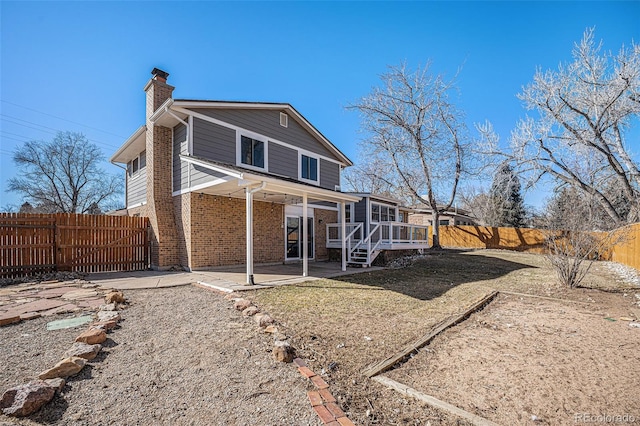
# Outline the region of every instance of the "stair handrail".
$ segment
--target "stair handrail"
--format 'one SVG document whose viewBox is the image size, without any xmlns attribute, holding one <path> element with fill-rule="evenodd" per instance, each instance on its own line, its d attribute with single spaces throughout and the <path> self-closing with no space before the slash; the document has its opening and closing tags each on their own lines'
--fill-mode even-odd
<svg viewBox="0 0 640 426">
<path fill-rule="evenodd" d="M 355 234 L 358 229 L 362 229 L 362 227 L 363 223 L 357 223 L 353 230 L 344 238 L 346 238 L 348 258 L 349 262 L 351 260 L 352 254 L 362 242 L 362 238 L 357 242 L 353 248 L 351 248 L 351 237 Z"/>
</svg>

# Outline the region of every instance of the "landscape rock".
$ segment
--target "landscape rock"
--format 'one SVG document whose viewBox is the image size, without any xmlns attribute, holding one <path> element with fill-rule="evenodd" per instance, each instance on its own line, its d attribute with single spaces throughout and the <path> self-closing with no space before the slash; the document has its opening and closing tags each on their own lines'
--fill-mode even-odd
<svg viewBox="0 0 640 426">
<path fill-rule="evenodd" d="M 41 314 L 37 312 L 29 312 L 27 313 L 21 314 L 20 317 L 21 320 L 30 320 L 35 319 L 41 317 Z"/>
<path fill-rule="evenodd" d="M 3 313 L 1 314 L 0 315 L 0 326 L 3 326 L 19 322 L 21 321 L 20 316 L 19 314 Z"/>
<path fill-rule="evenodd" d="M 250 306 L 248 307 L 242 311 L 242 314 L 245 316 L 252 316 L 258 313 L 259 311 L 257 307 L 255 306 Z"/>
<path fill-rule="evenodd" d="M 65 378 L 76 374 L 82 370 L 86 363 L 85 359 L 78 357 L 70 357 L 64 359 L 57 363 L 54 367 L 39 374 L 38 378 L 42 380 L 48 379 L 59 378 Z"/>
<path fill-rule="evenodd" d="M 238 299 L 234 304 L 234 308 L 239 311 L 243 311 L 252 305 L 250 301 L 245 299 Z"/>
<path fill-rule="evenodd" d="M 109 321 L 114 321 L 118 322 L 121 318 L 118 312 L 112 311 L 99 311 L 97 314 L 98 319 L 100 322 Z"/>
<path fill-rule="evenodd" d="M 64 354 L 65 357 L 79 357 L 87 360 L 91 360 L 95 358 L 101 349 L 103 347 L 99 344 L 89 344 L 81 342 L 75 342 Z"/>
<path fill-rule="evenodd" d="M 30 415 L 38 410 L 52 399 L 55 393 L 55 389 L 43 381 L 37 380 L 29 383 L 17 386 L 7 390 L 0 399 L 0 409 L 5 415 L 22 417 Z"/>
<path fill-rule="evenodd" d="M 276 341 L 272 353 L 276 361 L 288 363 L 292 362 L 295 357 L 295 350 L 288 342 L 284 341 Z"/>
<path fill-rule="evenodd" d="M 85 343 L 90 345 L 103 343 L 107 338 L 105 330 L 100 329 L 88 329 L 79 335 L 74 341 L 79 342 Z"/>
<path fill-rule="evenodd" d="M 269 334 L 275 333 L 279 332 L 278 331 L 277 327 L 273 325 L 268 325 L 264 330 L 265 333 L 271 333 Z"/>
<path fill-rule="evenodd" d="M 116 327 L 117 323 L 114 319 L 109 321 L 103 321 L 95 322 L 91 324 L 91 327 L 96 327 L 101 328 L 106 330 L 110 330 Z"/>
<path fill-rule="evenodd" d="M 102 311 L 116 311 L 117 309 L 117 308 L 115 303 L 111 303 L 107 304 L 104 304 L 100 306 L 99 305 L 99 310 Z"/>
<path fill-rule="evenodd" d="M 273 324 L 275 321 L 268 314 L 260 313 L 259 313 L 254 316 L 254 318 L 257 324 L 261 327 L 266 327 Z"/>
<path fill-rule="evenodd" d="M 125 303 L 125 299 L 123 293 L 119 291 L 114 291 L 105 295 L 105 300 L 107 304 L 116 303 Z"/>
<path fill-rule="evenodd" d="M 45 383 L 51 387 L 57 392 L 61 392 L 67 382 L 64 379 L 60 378 L 54 378 L 52 379 L 48 379 L 44 380 Z"/>
</svg>

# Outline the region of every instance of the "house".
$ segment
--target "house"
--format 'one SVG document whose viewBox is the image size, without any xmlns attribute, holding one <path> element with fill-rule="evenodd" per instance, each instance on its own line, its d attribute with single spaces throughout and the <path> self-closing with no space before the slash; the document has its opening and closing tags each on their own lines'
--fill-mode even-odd
<svg viewBox="0 0 640 426">
<path fill-rule="evenodd" d="M 146 123 L 131 135 L 111 158 L 112 163 L 122 165 L 126 170 L 126 214 L 148 216 L 151 224 L 151 265 L 162 270 L 176 265 L 190 270 L 246 263 L 247 283 L 253 283 L 253 263 L 301 262 L 304 276 L 308 273 L 308 261 L 328 259 L 328 230 L 337 231 L 343 271 L 351 260 L 348 244 L 355 238 L 347 229 L 346 214 L 364 197 L 340 191 L 341 170 L 353 163 L 294 108 L 288 103 L 238 102 L 173 99 L 174 88 L 167 83 L 168 73 L 154 68 L 151 79 L 146 85 Z M 357 248 L 361 248 L 368 233 L 363 234 Z"/>
<path fill-rule="evenodd" d="M 471 212 L 461 208 L 453 207 L 439 214 L 439 226 L 474 226 L 478 225 L 477 219 L 473 216 Z M 411 209 L 411 213 L 409 215 L 409 222 L 413 224 L 427 226 L 432 226 L 433 224 L 432 209 L 427 207 L 417 207 Z"/>
<path fill-rule="evenodd" d="M 345 204 L 345 220 L 348 234 L 347 247 L 347 256 L 349 263 L 368 265 L 372 263 L 379 254 L 384 251 L 402 251 L 397 254 L 404 254 L 406 250 L 421 250 L 428 247 L 428 227 L 409 223 L 409 216 L 412 210 L 403 206 L 401 200 L 376 194 L 366 193 L 351 193 L 361 198 L 360 201 Z M 328 225 L 327 248 L 341 248 L 339 223 Z"/>
</svg>

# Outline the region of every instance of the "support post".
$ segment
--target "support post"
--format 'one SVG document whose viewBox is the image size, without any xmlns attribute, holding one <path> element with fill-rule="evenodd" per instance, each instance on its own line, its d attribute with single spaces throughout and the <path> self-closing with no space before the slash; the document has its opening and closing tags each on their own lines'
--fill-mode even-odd
<svg viewBox="0 0 640 426">
<path fill-rule="evenodd" d="M 340 208 L 341 240 L 341 269 L 344 273 L 347 269 L 347 264 L 346 241 L 346 204 L 344 201 L 340 203 Z"/>
<path fill-rule="evenodd" d="M 307 200 L 307 196 L 306 191 L 303 195 L 303 224 L 302 228 L 303 232 L 302 231 L 303 241 L 303 277 L 307 277 L 308 275 L 308 223 Z"/>
<path fill-rule="evenodd" d="M 253 202 L 252 204 L 253 194 L 249 187 L 245 188 L 246 198 L 246 282 L 250 285 L 254 283 L 253 276 Z"/>
</svg>

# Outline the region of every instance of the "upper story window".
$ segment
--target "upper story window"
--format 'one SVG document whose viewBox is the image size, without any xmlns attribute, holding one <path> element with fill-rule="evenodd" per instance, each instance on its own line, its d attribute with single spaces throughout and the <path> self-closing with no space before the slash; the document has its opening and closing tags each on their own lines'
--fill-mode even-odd
<svg viewBox="0 0 640 426">
<path fill-rule="evenodd" d="M 264 169 L 265 167 L 265 142 L 241 135 L 241 143 L 240 160 L 242 164 Z"/>
<path fill-rule="evenodd" d="M 129 176 L 133 176 L 135 175 L 146 166 L 146 151 L 143 151 L 139 156 L 128 162 L 127 169 Z"/>
<path fill-rule="evenodd" d="M 302 154 L 301 157 L 301 175 L 300 175 L 302 179 L 308 180 L 316 182 L 318 181 L 318 158 L 312 157 Z"/>
</svg>

